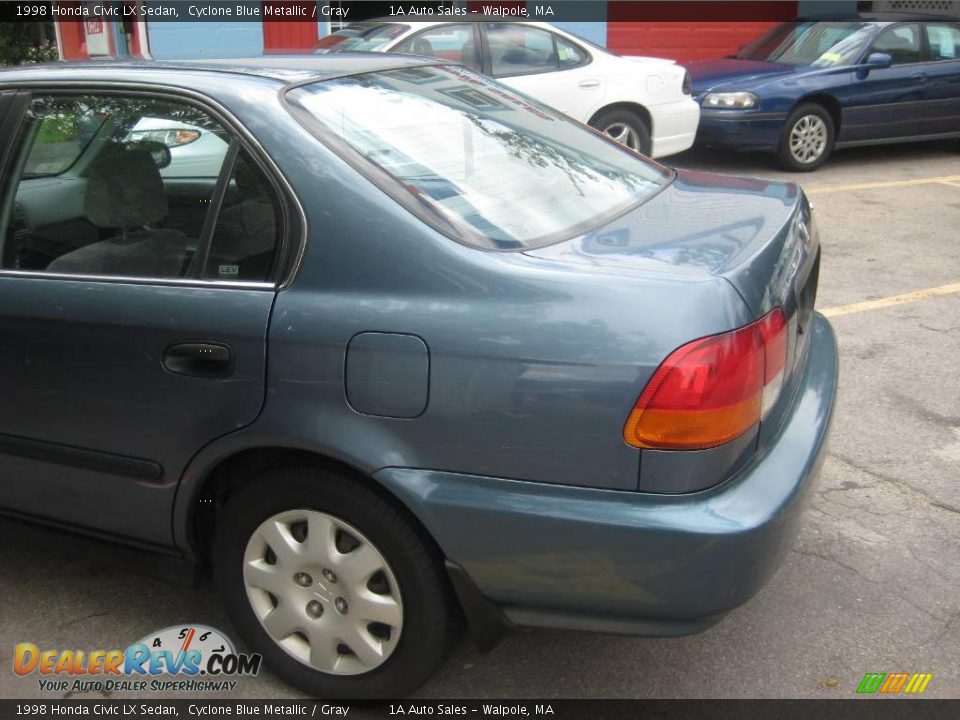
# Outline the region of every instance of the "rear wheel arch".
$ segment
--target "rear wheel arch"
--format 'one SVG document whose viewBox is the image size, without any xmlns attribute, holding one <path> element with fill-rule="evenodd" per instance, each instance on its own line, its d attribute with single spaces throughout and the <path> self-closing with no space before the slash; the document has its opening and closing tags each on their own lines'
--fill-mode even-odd
<svg viewBox="0 0 960 720">
<path fill-rule="evenodd" d="M 375 481 L 339 462 L 304 451 L 273 453 L 273 447 L 239 453 L 223 462 L 206 494 L 226 497 L 215 505 L 223 510 L 215 527 L 209 554 L 222 603 L 233 628 L 278 676 L 314 697 L 382 699 L 409 694 L 429 678 L 458 638 L 463 619 L 440 548 L 404 506 Z M 257 467 L 242 480 L 236 470 L 242 463 Z"/>
<path fill-rule="evenodd" d="M 653 118 L 649 110 L 644 106 L 639 103 L 625 101 L 607 104 L 596 111 L 591 117 L 588 122 L 592 127 L 599 117 L 606 113 L 619 110 L 625 110 L 633 113 L 641 119 L 650 133 L 652 138 L 654 130 Z"/>
<path fill-rule="evenodd" d="M 653 147 L 653 124 L 652 117 L 648 109 L 640 104 L 629 102 L 620 102 L 606 105 L 595 113 L 590 119 L 588 125 L 601 132 L 605 131 L 607 126 L 615 125 L 624 131 L 628 127 L 632 127 L 629 133 L 637 139 L 635 150 L 647 155 L 651 155 Z M 632 147 L 635 143 L 620 140 Z M 610 135 L 617 137 L 612 131 Z"/>
<path fill-rule="evenodd" d="M 344 476 L 374 492 L 397 510 L 423 540 L 435 549 L 439 559 L 446 557 L 434 537 L 402 500 L 366 473 L 342 461 L 318 452 L 283 446 L 263 446 L 242 449 L 221 458 L 205 472 L 203 480 L 194 491 L 187 520 L 187 537 L 192 553 L 203 562 L 209 561 L 217 526 L 226 503 L 230 496 L 242 487 L 258 482 L 267 471 L 287 468 L 318 468 Z"/>
</svg>

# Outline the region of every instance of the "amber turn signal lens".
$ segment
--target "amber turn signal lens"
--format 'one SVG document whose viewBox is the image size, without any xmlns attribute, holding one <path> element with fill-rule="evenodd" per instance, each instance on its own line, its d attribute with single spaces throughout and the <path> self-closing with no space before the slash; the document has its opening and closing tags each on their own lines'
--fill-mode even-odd
<svg viewBox="0 0 960 720">
<path fill-rule="evenodd" d="M 782 386 L 785 368 L 788 326 L 782 309 L 776 308 L 759 320 L 737 330 L 692 341 L 671 353 L 655 372 L 637 401 L 624 427 L 624 440 L 633 447 L 682 450 L 704 449 L 720 445 L 736 438 L 758 423 L 763 415 L 775 402 Z"/>
</svg>

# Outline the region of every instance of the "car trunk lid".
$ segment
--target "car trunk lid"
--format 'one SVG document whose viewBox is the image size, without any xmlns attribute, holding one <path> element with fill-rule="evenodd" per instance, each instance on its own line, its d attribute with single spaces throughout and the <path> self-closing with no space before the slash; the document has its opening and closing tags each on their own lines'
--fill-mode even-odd
<svg viewBox="0 0 960 720">
<path fill-rule="evenodd" d="M 593 231 L 561 243 L 526 251 L 528 255 L 564 263 L 614 271 L 664 274 L 680 276 L 720 276 L 732 283 L 755 317 L 788 300 L 797 277 L 809 272 L 816 243 L 809 230 L 809 204 L 799 187 L 794 184 L 679 170 L 673 182 L 634 210 Z"/>
<path fill-rule="evenodd" d="M 764 424 L 776 429 L 787 396 L 791 395 L 792 379 L 805 354 L 807 334 L 815 300 L 819 263 L 819 241 L 812 223 L 810 204 L 797 184 L 731 177 L 680 170 L 672 183 L 636 209 L 591 232 L 565 242 L 527 251 L 532 256 L 586 269 L 616 273 L 668 275 L 678 277 L 720 276 L 734 287 L 749 310 L 750 317 L 757 320 L 777 306 L 783 309 L 789 326 L 789 344 L 783 391 Z M 761 443 L 768 432 L 766 426 L 761 429 Z"/>
</svg>

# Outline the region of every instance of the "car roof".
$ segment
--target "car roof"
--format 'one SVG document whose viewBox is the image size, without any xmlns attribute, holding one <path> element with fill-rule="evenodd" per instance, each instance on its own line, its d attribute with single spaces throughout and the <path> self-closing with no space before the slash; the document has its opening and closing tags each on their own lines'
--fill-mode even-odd
<svg viewBox="0 0 960 720">
<path fill-rule="evenodd" d="M 365 53 L 357 52 L 332 55 L 273 55 L 261 57 L 205 59 L 174 61 L 142 60 L 104 60 L 73 62 L 62 62 L 14 67 L 0 70 L 0 82 L 43 79 L 67 79 L 80 69 L 88 79 L 92 74 L 103 80 L 130 80 L 132 72 L 141 80 L 143 71 L 162 71 L 182 73 L 219 73 L 276 80 L 288 84 L 401 68 L 450 64 L 441 59 L 379 53 Z"/>
<path fill-rule="evenodd" d="M 920 12 L 880 12 L 876 13 L 865 12 L 863 13 L 842 13 L 834 15 L 814 16 L 802 16 L 795 19 L 796 22 L 862 22 L 880 26 L 906 22 L 923 22 L 927 21 L 960 23 L 960 18 L 956 17 Z"/>
</svg>

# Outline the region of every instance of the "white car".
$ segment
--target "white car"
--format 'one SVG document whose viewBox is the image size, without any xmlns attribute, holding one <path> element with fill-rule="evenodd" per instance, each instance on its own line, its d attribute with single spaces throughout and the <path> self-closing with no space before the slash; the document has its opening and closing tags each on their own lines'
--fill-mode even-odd
<svg viewBox="0 0 960 720">
<path fill-rule="evenodd" d="M 205 128 L 182 121 L 166 118 L 144 117 L 137 122 L 126 138 L 131 141 L 147 140 L 162 143 L 170 149 L 171 163 L 159 171 L 164 179 L 217 178 L 229 145 L 221 137 Z"/>
<path fill-rule="evenodd" d="M 493 77 L 583 123 L 589 124 L 637 151 L 653 157 L 664 157 L 692 147 L 699 122 L 699 106 L 691 97 L 690 82 L 685 70 L 672 61 L 658 58 L 618 56 L 547 23 L 498 21 L 448 22 L 397 22 L 384 20 L 354 23 L 320 40 L 318 52 L 378 51 L 432 56 L 456 62 Z"/>
</svg>

